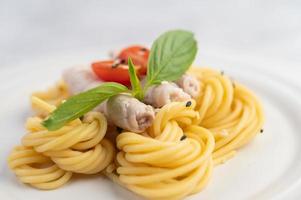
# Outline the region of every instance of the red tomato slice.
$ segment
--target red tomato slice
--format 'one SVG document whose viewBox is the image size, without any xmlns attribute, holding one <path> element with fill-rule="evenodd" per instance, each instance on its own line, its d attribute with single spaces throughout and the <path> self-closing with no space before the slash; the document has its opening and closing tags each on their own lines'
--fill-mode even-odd
<svg viewBox="0 0 301 200">
<path fill-rule="evenodd" d="M 125 85 L 129 85 L 130 83 L 129 70 L 128 65 L 122 64 L 117 61 L 110 60 L 108 61 L 93 62 L 91 66 L 94 72 L 101 80 L 109 82 L 117 82 Z M 135 66 L 137 71 L 138 70 L 140 69 L 140 66 Z"/>
<path fill-rule="evenodd" d="M 138 65 L 142 67 L 140 69 L 138 74 L 145 75 L 147 71 L 147 66 L 149 54 L 150 50 L 142 46 L 136 45 L 135 46 L 131 46 L 124 49 L 119 53 L 118 57 L 121 61 L 122 60 L 127 63 L 129 57 L 131 57 L 132 60 L 135 65 Z"/>
</svg>

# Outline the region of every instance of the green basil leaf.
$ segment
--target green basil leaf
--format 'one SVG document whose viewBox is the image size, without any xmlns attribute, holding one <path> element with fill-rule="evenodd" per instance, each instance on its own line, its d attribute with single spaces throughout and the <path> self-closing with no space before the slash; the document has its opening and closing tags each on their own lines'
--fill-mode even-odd
<svg viewBox="0 0 301 200">
<path fill-rule="evenodd" d="M 193 33 L 187 31 L 181 30 L 172 30 L 174 31 L 169 31 L 161 35 L 153 44 L 150 52 L 150 56 L 148 61 L 147 80 L 146 88 L 152 85 L 161 83 L 161 81 L 174 81 L 181 77 L 187 70 L 191 65 L 195 58 L 197 51 L 197 43 L 194 38 Z"/>
<path fill-rule="evenodd" d="M 128 91 L 128 88 L 123 85 L 117 83 L 113 83 L 108 82 L 101 85 L 97 87 L 87 91 L 71 97 L 59 106 L 56 110 L 52 112 L 48 119 L 42 122 L 42 125 L 46 127 L 48 130 L 53 131 L 59 129 L 67 123 L 73 120 L 82 116 L 94 108 L 102 102 L 111 97 L 120 93 Z"/>
<path fill-rule="evenodd" d="M 130 57 L 128 59 L 129 72 L 131 85 L 132 87 L 132 92 L 133 96 L 139 99 L 139 100 L 143 99 L 143 95 L 141 86 L 139 78 L 137 76 L 136 72 L 135 67 Z"/>
</svg>

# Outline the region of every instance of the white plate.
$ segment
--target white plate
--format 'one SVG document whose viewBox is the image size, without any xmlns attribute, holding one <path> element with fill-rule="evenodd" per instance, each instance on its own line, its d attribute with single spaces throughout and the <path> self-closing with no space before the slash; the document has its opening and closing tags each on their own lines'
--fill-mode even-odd
<svg viewBox="0 0 301 200">
<path fill-rule="evenodd" d="M 263 134 L 259 135 L 249 144 L 240 150 L 237 156 L 223 165 L 216 167 L 212 178 L 205 190 L 200 193 L 190 197 L 188 199 L 240 200 L 245 199 L 296 199 L 301 196 L 301 132 L 301 102 L 300 85 L 295 85 L 289 80 L 284 80 L 280 74 L 267 70 L 261 70 L 249 64 L 239 64 L 231 61 L 210 56 L 206 56 L 202 58 L 212 66 L 216 66 L 224 70 L 227 74 L 251 88 L 263 101 L 266 117 L 266 122 Z M 26 119 L 30 114 L 29 98 L 30 92 L 49 86 L 58 80 L 62 69 L 77 63 L 84 63 L 99 57 L 96 51 L 87 55 L 82 54 L 80 58 L 76 55 L 63 58 L 58 57 L 15 67 L 0 69 L 0 78 L 1 82 L 0 89 L 1 98 L 0 111 L 0 199 L 26 199 L 37 200 L 70 199 L 77 200 L 86 198 L 90 200 L 107 199 L 141 199 L 128 191 L 111 182 L 107 179 L 99 175 L 72 178 L 70 183 L 59 189 L 51 191 L 40 191 L 19 183 L 15 177 L 8 169 L 6 162 L 7 155 L 13 146 L 18 144 L 25 131 L 23 127 Z"/>
</svg>

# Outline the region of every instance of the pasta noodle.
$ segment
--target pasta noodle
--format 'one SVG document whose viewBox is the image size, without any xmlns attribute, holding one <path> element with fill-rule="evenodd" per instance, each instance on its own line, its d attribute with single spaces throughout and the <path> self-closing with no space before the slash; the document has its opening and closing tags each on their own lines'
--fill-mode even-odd
<svg viewBox="0 0 301 200">
<path fill-rule="evenodd" d="M 49 131 L 44 129 L 40 129 L 41 119 L 37 118 L 32 118 L 28 120 L 27 125 L 30 129 L 34 129 L 35 131 L 29 133 L 24 136 L 22 140 L 22 144 L 27 147 L 33 147 L 35 151 L 36 151 L 50 157 L 59 167 L 65 170 L 78 173 L 84 173 L 88 174 L 92 173 L 96 173 L 102 170 L 110 163 L 113 158 L 113 152 L 114 148 L 110 142 L 103 138 L 106 132 L 107 125 L 105 117 L 99 113 L 89 113 L 82 123 L 69 126 L 68 125 L 56 131 Z"/>
<path fill-rule="evenodd" d="M 202 91 L 197 102 L 196 110 L 198 110 L 200 114 L 199 125 L 209 129 L 214 135 L 216 144 L 213 156 L 215 164 L 219 164 L 224 162 L 233 156 L 234 156 L 237 149 L 246 144 L 259 132 L 263 125 L 264 119 L 262 107 L 260 103 L 253 93 L 240 84 L 234 83 L 226 76 L 214 70 L 206 68 L 193 68 L 189 71 L 200 79 Z"/>
<path fill-rule="evenodd" d="M 101 113 L 91 112 L 86 115 L 82 121 L 78 119 L 56 131 L 48 131 L 41 125 L 42 119 L 39 117 L 33 117 L 28 119 L 26 125 L 29 133 L 24 136 L 22 140 L 22 146 L 16 147 L 9 157 L 9 165 L 23 183 L 28 183 L 35 187 L 42 189 L 54 189 L 66 183 L 70 178 L 72 173 L 93 174 L 98 173 L 110 164 L 114 157 L 115 150 L 111 142 L 104 138 L 107 128 L 107 123 L 106 119 Z M 32 97 L 32 103 L 39 109 L 47 113 L 53 110 L 55 107 L 47 103 L 36 97 Z M 41 169 L 35 167 L 34 163 L 43 164 Z M 44 179 L 40 179 L 36 177 L 31 177 L 36 174 L 41 176 L 43 175 Z M 37 184 L 36 181 L 42 181 Z"/>
<path fill-rule="evenodd" d="M 226 76 L 216 71 L 205 68 L 192 68 L 188 71 L 199 79 L 201 91 L 197 99 L 186 102 L 177 102 L 169 103 L 157 111 L 153 124 L 143 134 L 127 131 L 121 133 L 115 138 L 118 151 L 116 155 L 114 144 L 104 137 L 107 131 L 107 121 L 103 114 L 96 112 L 89 112 L 82 120 L 77 119 L 69 123 L 57 131 L 49 131 L 40 124 L 63 100 L 69 97 L 68 88 L 62 80 L 54 87 L 44 92 L 35 92 L 31 99 L 33 108 L 38 116 L 29 118 L 26 123 L 27 134 L 22 138 L 22 145 L 15 147 L 8 158 L 8 164 L 11 169 L 21 181 L 39 189 L 56 189 L 69 181 L 73 173 L 94 174 L 102 171 L 115 182 L 148 199 L 181 199 L 187 196 L 201 191 L 207 184 L 213 171 L 213 167 L 226 161 L 235 155 L 238 149 L 249 142 L 262 128 L 264 121 L 262 106 L 253 93 L 243 86 L 233 81 Z"/>
<path fill-rule="evenodd" d="M 33 93 L 31 97 L 32 98 L 37 98 L 49 105 L 58 106 L 62 101 L 66 99 L 70 96 L 69 93 L 67 85 L 63 80 L 60 80 L 56 85 L 52 87 L 45 91 L 41 91 Z M 43 117 L 47 116 L 48 113 L 46 111 L 45 113 L 43 109 L 36 108 L 37 104 L 33 104 L 36 103 L 32 101 L 32 107 L 33 109 L 37 114 L 38 115 Z"/>
<path fill-rule="evenodd" d="M 119 135 L 116 140 L 117 146 L 120 151 L 117 155 L 117 168 L 116 172 L 119 178 L 113 176 L 109 174 L 113 179 L 136 193 L 151 199 L 179 199 L 199 191 L 206 185 L 211 174 L 213 165 L 212 158 L 212 152 L 214 148 L 214 139 L 212 134 L 208 130 L 196 125 L 199 117 L 198 112 L 194 111 L 195 103 L 194 101 L 191 106 L 187 107 L 185 102 L 181 103 L 170 103 L 163 107 L 157 114 L 154 122 L 147 132 L 142 135 L 131 132 L 124 132 Z"/>
<path fill-rule="evenodd" d="M 59 168 L 50 158 L 43 155 L 35 151 L 31 147 L 17 146 L 13 150 L 9 157 L 8 162 L 9 165 L 12 170 L 17 176 L 21 182 L 29 184 L 34 187 L 40 189 L 54 189 L 60 187 L 69 181 L 72 175 L 72 172 L 68 172 Z"/>
<path fill-rule="evenodd" d="M 69 96 L 68 86 L 66 84 L 63 80 L 61 80 L 53 87 L 52 87 L 45 91 L 37 92 L 36 92 L 32 94 L 32 97 L 36 97 L 48 103 L 49 104 L 57 106 L 58 105 Z"/>
</svg>

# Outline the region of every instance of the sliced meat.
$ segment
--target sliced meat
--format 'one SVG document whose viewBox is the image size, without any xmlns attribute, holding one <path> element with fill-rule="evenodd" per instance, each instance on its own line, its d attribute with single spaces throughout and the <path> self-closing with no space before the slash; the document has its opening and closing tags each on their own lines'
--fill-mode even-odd
<svg viewBox="0 0 301 200">
<path fill-rule="evenodd" d="M 160 85 L 153 86 L 148 89 L 145 95 L 144 102 L 153 106 L 156 108 L 160 108 L 167 104 L 171 102 L 181 101 L 185 101 L 191 99 L 191 96 L 183 91 L 183 89 L 179 87 L 175 83 L 163 81 Z"/>
<path fill-rule="evenodd" d="M 135 98 L 129 95 L 125 94 L 119 94 L 109 99 L 106 103 L 105 114 L 109 120 L 113 122 L 115 125 L 124 129 L 138 133 L 145 131 L 152 123 L 155 117 L 155 113 L 152 106 L 146 105 Z"/>
<path fill-rule="evenodd" d="M 125 94 L 120 94 L 104 102 L 95 108 L 94 111 L 98 111 L 104 113 L 106 116 L 108 121 L 111 125 L 113 124 L 121 128 L 138 133 L 145 131 L 152 123 L 155 117 L 155 113 L 152 106 L 146 105 L 135 98 L 129 95 Z M 71 94 L 75 95 L 81 92 L 83 92 L 104 83 L 98 79 L 90 68 L 86 66 L 87 67 L 74 67 L 66 70 L 63 74 L 63 79 L 67 84 Z"/>
<path fill-rule="evenodd" d="M 68 86 L 70 93 L 73 95 L 77 94 L 97 86 L 102 83 L 102 81 L 98 79 L 89 66 L 77 66 L 68 69 L 63 72 L 63 79 L 66 83 Z"/>
<path fill-rule="evenodd" d="M 99 80 L 89 66 L 77 66 L 68 69 L 64 71 L 62 76 L 68 87 L 69 91 L 71 95 L 75 95 L 98 86 L 102 84 L 104 82 L 100 80 Z M 104 113 L 105 113 L 106 102 L 103 102 L 94 109 L 94 111 L 98 111 Z"/>
<path fill-rule="evenodd" d="M 200 84 L 199 80 L 195 77 L 191 75 L 185 74 L 180 78 L 180 79 L 176 81 L 176 84 L 181 88 L 182 88 L 185 93 L 189 94 L 192 98 L 196 99 L 199 96 L 200 92 Z"/>
</svg>

